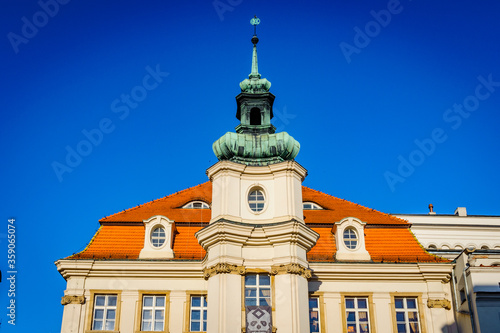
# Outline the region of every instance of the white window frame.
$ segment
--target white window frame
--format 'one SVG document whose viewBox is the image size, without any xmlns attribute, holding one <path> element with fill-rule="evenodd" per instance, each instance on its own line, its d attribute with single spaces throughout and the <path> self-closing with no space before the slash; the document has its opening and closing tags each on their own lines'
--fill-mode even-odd
<svg viewBox="0 0 500 333">
<path fill-rule="evenodd" d="M 191 295 L 190 297 L 190 301 L 189 324 L 189 332 L 206 332 L 206 328 L 208 315 L 207 312 L 207 296 L 205 295 Z M 200 324 L 200 329 L 195 331 L 192 330 L 192 326 L 193 322 L 199 322 Z M 200 319 L 193 319 L 192 316 L 193 310 L 196 311 L 200 311 Z M 200 306 L 193 306 L 193 298 L 200 298 Z"/>
<path fill-rule="evenodd" d="M 321 323 L 320 304 L 320 300 L 319 296 L 310 296 L 309 299 L 309 324 L 310 328 L 315 321 L 318 329 L 317 331 L 309 331 L 312 333 L 321 333 Z M 311 300 L 315 300 L 316 301 L 316 305 L 315 307 L 311 307 Z M 317 318 L 313 320 L 312 315 L 313 312 L 317 313 Z"/>
<path fill-rule="evenodd" d="M 257 274 L 247 274 L 244 278 L 244 302 L 245 306 L 272 306 L 272 289 L 271 276 L 266 273 L 259 273 Z M 254 276 L 256 277 L 256 285 L 247 284 L 247 277 Z M 261 276 L 266 276 L 269 280 L 269 284 L 261 284 Z M 255 289 L 255 297 L 247 296 L 249 289 Z M 269 296 L 260 296 L 261 291 L 268 290 L 269 292 Z M 252 299 L 256 299 L 255 304 L 248 304 L 247 301 Z M 260 299 L 268 299 L 267 304 L 261 304 Z"/>
<path fill-rule="evenodd" d="M 165 331 L 166 313 L 166 307 L 167 297 L 164 295 L 157 295 L 143 294 L 142 297 L 141 321 L 141 331 L 148 331 L 146 332 L 158 331 L 162 332 Z M 145 330 L 144 327 L 145 322 L 144 315 L 144 311 L 151 311 L 151 319 L 149 320 L 151 324 L 151 330 Z M 156 317 L 156 311 L 161 311 L 159 310 L 163 310 L 163 319 L 161 319 L 162 326 L 160 330 L 156 330 L 155 323 L 158 321 Z M 153 300 L 152 306 L 145 306 L 145 298 L 150 296 Z M 156 306 L 156 302 L 157 298 L 163 298 L 163 306 Z"/>
<path fill-rule="evenodd" d="M 355 323 L 355 332 L 361 332 L 360 327 L 362 323 L 365 324 L 365 322 L 361 322 L 360 317 L 360 312 L 366 312 L 366 315 L 368 328 L 367 332 L 371 332 L 370 308 L 369 298 L 364 296 L 344 296 L 345 320 L 345 331 L 350 333 L 349 329 L 349 325 Z M 366 304 L 366 308 L 358 308 L 358 300 L 363 300 L 361 299 L 365 300 Z M 347 308 L 347 300 L 354 300 L 354 308 Z M 355 314 L 355 317 L 354 321 L 349 321 L 349 314 L 350 312 Z"/>
<path fill-rule="evenodd" d="M 206 202 L 199 200 L 195 201 L 192 201 L 184 205 L 182 208 L 187 209 L 210 209 L 210 207 Z M 195 207 L 195 204 L 199 204 L 202 206 L 200 207 Z"/>
<path fill-rule="evenodd" d="M 319 205 L 313 202 L 303 202 L 303 210 L 321 210 L 324 208 Z M 308 205 L 309 205 L 309 207 L 305 207 Z"/>
<path fill-rule="evenodd" d="M 117 324 L 118 312 L 118 306 L 119 298 L 117 294 L 94 294 L 94 304 L 92 314 L 92 330 L 101 331 L 114 331 Z M 96 310 L 103 310 L 103 318 L 96 319 Z M 97 299 L 100 297 L 104 297 L 104 305 L 97 305 Z M 108 311 L 114 310 L 114 319 L 108 319 Z M 110 297 L 115 297 L 115 305 L 108 305 Z M 109 322 L 113 322 L 113 326 L 111 329 L 107 329 L 105 325 Z M 102 322 L 102 328 L 96 328 L 96 321 Z"/>
<path fill-rule="evenodd" d="M 421 322 L 419 307 L 419 298 L 416 296 L 394 296 L 394 304 L 396 328 L 396 332 L 399 332 L 398 325 L 405 324 L 405 332 L 410 332 L 410 322 L 408 314 L 411 313 L 416 313 L 418 332 L 422 333 L 422 329 Z M 415 304 L 415 308 L 408 308 L 407 303 L 408 298 L 414 300 Z M 403 299 L 403 308 L 396 308 L 396 299 Z M 404 322 L 397 319 L 398 312 L 404 313 Z"/>
</svg>

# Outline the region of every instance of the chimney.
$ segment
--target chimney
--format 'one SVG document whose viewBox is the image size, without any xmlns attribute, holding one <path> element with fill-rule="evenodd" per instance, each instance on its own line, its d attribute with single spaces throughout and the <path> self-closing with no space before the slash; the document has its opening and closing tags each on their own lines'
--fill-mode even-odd
<svg viewBox="0 0 500 333">
<path fill-rule="evenodd" d="M 436 212 L 433 211 L 433 205 L 431 204 L 429 204 L 429 213 L 427 214 L 432 215 L 436 215 Z"/>
<path fill-rule="evenodd" d="M 454 213 L 454 215 L 461 216 L 467 216 L 467 214 L 466 207 L 457 207 Z"/>
</svg>

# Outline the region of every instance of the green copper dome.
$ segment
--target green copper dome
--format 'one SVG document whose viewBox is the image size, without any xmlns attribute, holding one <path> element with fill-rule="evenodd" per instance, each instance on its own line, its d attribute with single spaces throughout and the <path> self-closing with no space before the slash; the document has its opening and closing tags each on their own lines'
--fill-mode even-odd
<svg viewBox="0 0 500 333">
<path fill-rule="evenodd" d="M 252 70 L 248 79 L 243 80 L 240 84 L 241 92 L 236 98 L 237 106 L 236 118 L 241 122 L 236 128 L 236 133 L 228 132 L 216 141 L 213 145 L 213 151 L 219 160 L 229 160 L 246 165 L 263 166 L 295 159 L 300 149 L 300 144 L 286 132 L 275 133 L 275 127 L 270 123 L 273 116 L 273 104 L 275 97 L 269 90 L 272 84 L 266 79 L 262 79 L 258 71 L 257 47 L 258 39 L 255 34 L 252 39 L 253 46 L 252 63 Z"/>
</svg>

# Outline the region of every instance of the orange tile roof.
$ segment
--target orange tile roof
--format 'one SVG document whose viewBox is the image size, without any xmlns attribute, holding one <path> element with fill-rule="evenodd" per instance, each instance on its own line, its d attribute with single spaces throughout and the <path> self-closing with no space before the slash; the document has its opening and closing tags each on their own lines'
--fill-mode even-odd
<svg viewBox="0 0 500 333">
<path fill-rule="evenodd" d="M 175 260 L 202 260 L 206 254 L 193 235 L 210 221 L 211 209 L 184 209 L 180 207 L 191 201 L 200 200 L 211 204 L 212 194 L 210 181 L 202 184 L 115 214 L 101 219 L 101 227 L 85 250 L 67 258 L 74 259 L 138 259 L 143 246 L 145 227 L 139 223 L 155 215 L 163 215 L 175 221 L 177 232 L 174 237 L 173 250 L 175 254 Z M 303 202 L 314 202 L 322 206 L 324 210 L 304 210 L 305 223 L 321 235 L 316 244 L 308 253 L 308 260 L 313 261 L 334 262 L 336 250 L 335 238 L 332 232 L 332 225 L 346 217 L 355 217 L 366 223 L 365 234 L 366 248 L 374 262 L 430 262 L 443 260 L 427 253 L 414 237 L 410 230 L 407 221 L 303 186 Z"/>
</svg>

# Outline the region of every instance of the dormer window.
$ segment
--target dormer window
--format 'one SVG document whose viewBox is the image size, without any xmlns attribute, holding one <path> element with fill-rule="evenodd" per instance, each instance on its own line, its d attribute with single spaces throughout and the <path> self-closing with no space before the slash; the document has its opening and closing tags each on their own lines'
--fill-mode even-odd
<svg viewBox="0 0 500 333">
<path fill-rule="evenodd" d="M 364 228 L 367 222 L 363 222 L 356 218 L 352 217 L 342 219 L 341 221 L 335 223 L 333 230 L 337 246 L 336 259 L 340 261 L 344 260 L 351 261 L 366 261 L 371 260 L 370 254 L 368 252 L 365 247 L 365 243 Z"/>
<path fill-rule="evenodd" d="M 144 245 L 139 255 L 139 259 L 167 259 L 174 258 L 173 245 L 173 240 L 176 229 L 174 221 L 170 220 L 166 216 L 157 215 L 143 221 L 145 226 L 144 233 Z"/>
<path fill-rule="evenodd" d="M 306 210 L 319 210 L 323 209 L 322 207 L 315 203 L 311 202 L 304 202 L 303 205 L 303 209 Z"/>
<path fill-rule="evenodd" d="M 210 208 L 208 204 L 202 201 L 191 201 L 182 207 L 182 208 L 189 209 L 208 209 Z"/>
</svg>

